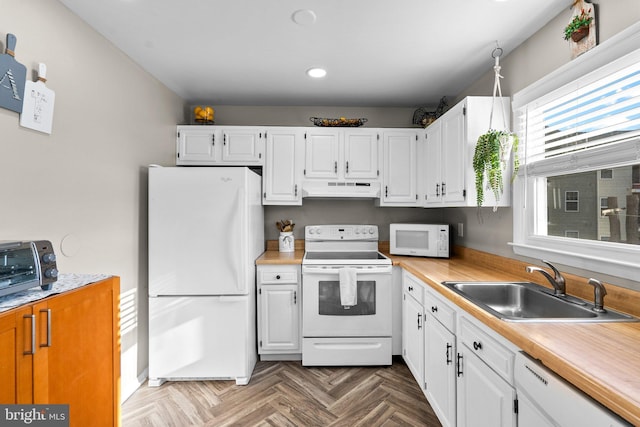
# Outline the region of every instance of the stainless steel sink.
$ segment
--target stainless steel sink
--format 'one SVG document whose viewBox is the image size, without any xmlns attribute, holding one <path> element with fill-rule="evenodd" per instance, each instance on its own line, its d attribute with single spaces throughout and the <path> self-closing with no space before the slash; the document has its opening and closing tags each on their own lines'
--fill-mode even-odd
<svg viewBox="0 0 640 427">
<path fill-rule="evenodd" d="M 618 322 L 639 321 L 635 318 L 619 312 L 608 309 L 603 314 L 593 310 L 593 304 L 578 298 L 570 296 L 561 297 L 553 295 L 553 291 L 535 283 L 527 282 L 443 282 L 442 284 L 466 299 L 503 320 L 518 322 L 543 322 L 547 321 L 578 322 Z"/>
</svg>

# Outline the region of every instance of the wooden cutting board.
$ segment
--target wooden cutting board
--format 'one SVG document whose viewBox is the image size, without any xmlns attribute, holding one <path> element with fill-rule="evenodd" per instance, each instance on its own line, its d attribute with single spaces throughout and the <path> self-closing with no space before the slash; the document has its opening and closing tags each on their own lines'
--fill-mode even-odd
<svg viewBox="0 0 640 427">
<path fill-rule="evenodd" d="M 0 54 L 0 107 L 8 109 L 20 113 L 23 106 L 23 100 L 26 78 L 26 67 L 16 61 L 14 55 L 17 40 L 14 34 L 7 34 L 5 54 Z"/>
<path fill-rule="evenodd" d="M 35 82 L 28 80 L 25 85 L 24 101 L 20 119 L 20 125 L 29 128 L 42 132 L 50 134 L 52 127 L 53 112 L 55 99 L 55 92 L 46 87 L 46 65 L 40 62 L 38 73 L 38 80 Z"/>
</svg>

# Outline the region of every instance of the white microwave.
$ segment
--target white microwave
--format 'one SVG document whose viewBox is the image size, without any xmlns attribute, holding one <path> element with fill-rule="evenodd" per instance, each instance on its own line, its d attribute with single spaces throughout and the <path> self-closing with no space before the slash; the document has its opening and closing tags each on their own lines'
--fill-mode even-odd
<svg viewBox="0 0 640 427">
<path fill-rule="evenodd" d="M 401 255 L 448 258 L 450 257 L 450 226 L 447 224 L 425 224 L 403 223 L 394 223 L 390 225 L 390 254 Z"/>
</svg>

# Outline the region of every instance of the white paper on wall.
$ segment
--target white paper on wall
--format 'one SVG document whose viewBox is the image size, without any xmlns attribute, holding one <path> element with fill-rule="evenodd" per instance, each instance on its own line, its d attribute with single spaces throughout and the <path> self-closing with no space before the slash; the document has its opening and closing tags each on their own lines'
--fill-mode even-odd
<svg viewBox="0 0 640 427">
<path fill-rule="evenodd" d="M 20 116 L 20 125 L 24 127 L 33 129 L 44 133 L 51 134 L 55 97 L 55 92 L 47 88 L 45 84 L 46 68 L 45 64 L 39 64 L 39 78 L 37 82 L 26 81 L 22 112 Z"/>
</svg>

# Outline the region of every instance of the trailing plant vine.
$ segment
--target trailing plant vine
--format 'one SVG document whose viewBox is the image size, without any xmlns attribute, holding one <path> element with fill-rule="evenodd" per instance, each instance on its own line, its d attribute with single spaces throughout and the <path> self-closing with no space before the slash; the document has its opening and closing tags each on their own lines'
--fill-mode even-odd
<svg viewBox="0 0 640 427">
<path fill-rule="evenodd" d="M 473 159 L 473 166 L 475 174 L 475 183 L 477 199 L 477 206 L 480 207 L 484 200 L 484 183 L 486 177 L 487 185 L 487 189 L 492 189 L 497 203 L 499 200 L 504 188 L 503 181 L 503 172 L 509 159 L 509 142 L 513 141 L 514 165 L 512 180 L 515 179 L 519 166 L 519 160 L 517 155 L 518 145 L 518 138 L 516 134 L 504 131 L 490 130 L 478 138 Z"/>
</svg>

